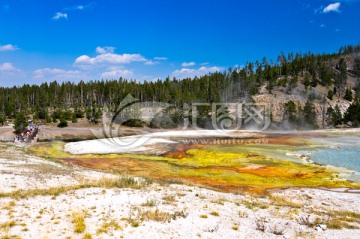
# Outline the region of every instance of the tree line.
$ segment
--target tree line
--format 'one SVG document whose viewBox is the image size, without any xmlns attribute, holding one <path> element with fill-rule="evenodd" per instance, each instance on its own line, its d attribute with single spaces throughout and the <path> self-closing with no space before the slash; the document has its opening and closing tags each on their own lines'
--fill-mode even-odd
<svg viewBox="0 0 360 239">
<path fill-rule="evenodd" d="M 96 119 L 100 117 L 102 109 L 106 106 L 113 110 L 117 108 L 121 101 L 129 94 L 141 101 L 164 102 L 172 104 L 180 109 L 184 104 L 222 102 L 232 102 L 258 94 L 261 87 L 265 85 L 270 95 L 277 86 L 285 88 L 287 94 L 291 94 L 294 88 L 301 84 L 305 86 L 305 92 L 320 85 L 329 89 L 326 97 L 331 100 L 335 95 L 354 102 L 351 109 L 358 107 L 360 96 L 360 88 L 359 79 L 356 88 L 349 88 L 347 81 L 349 72 L 360 79 L 360 57 L 356 55 L 360 52 L 360 46 L 347 46 L 341 48 L 338 52 L 330 54 L 296 53 L 280 54 L 275 61 L 264 58 L 253 63 L 247 63 L 244 67 L 230 68 L 226 71 L 210 73 L 200 77 L 180 79 L 168 77 L 164 80 L 137 82 L 139 81 L 121 78 L 114 80 L 102 80 L 76 83 L 67 81 L 44 83 L 37 85 L 26 84 L 22 86 L 6 87 L 0 87 L 0 125 L 7 119 L 14 119 L 18 114 L 33 115 L 34 119 L 40 119 L 49 122 L 60 122 L 59 126 L 66 126 L 67 121 L 77 122 L 77 118 L 87 117 L 89 119 Z M 295 112 L 291 101 L 287 106 L 287 117 L 293 121 Z M 355 56 L 354 68 L 350 69 L 345 60 L 347 56 Z M 312 102 L 311 98 L 302 110 L 312 112 Z M 301 116 L 305 119 L 311 119 L 306 113 Z M 354 116 L 345 118 L 353 121 Z M 297 113 L 297 122 L 301 122 Z M 328 115 L 334 114 L 329 109 Z"/>
</svg>

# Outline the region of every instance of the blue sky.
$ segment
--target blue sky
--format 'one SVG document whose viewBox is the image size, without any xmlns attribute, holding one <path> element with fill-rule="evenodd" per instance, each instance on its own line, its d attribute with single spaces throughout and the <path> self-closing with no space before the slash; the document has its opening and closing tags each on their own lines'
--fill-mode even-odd
<svg viewBox="0 0 360 239">
<path fill-rule="evenodd" d="M 275 59 L 280 52 L 333 52 L 343 45 L 360 43 L 360 0 L 292 0 L 261 1 L 223 0 L 130 0 L 93 0 L 0 0 L 0 86 L 7 86 L 29 84 L 39 84 L 46 81 L 84 81 L 104 79 L 118 79 L 120 76 L 141 81 L 175 76 L 179 78 L 198 76 L 210 72 L 243 65 L 248 61 L 260 60 L 265 56 L 269 59 Z"/>
</svg>

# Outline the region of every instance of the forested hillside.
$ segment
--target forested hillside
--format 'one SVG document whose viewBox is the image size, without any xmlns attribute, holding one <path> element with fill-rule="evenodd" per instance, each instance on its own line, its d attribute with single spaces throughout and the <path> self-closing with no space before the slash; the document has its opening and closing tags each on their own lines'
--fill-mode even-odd
<svg viewBox="0 0 360 239">
<path fill-rule="evenodd" d="M 181 109 L 184 103 L 190 104 L 196 102 L 235 102 L 245 99 L 252 102 L 271 101 L 275 99 L 282 99 L 278 105 L 274 105 L 274 122 L 286 122 L 297 128 L 307 128 L 334 127 L 339 125 L 352 126 L 358 126 L 360 121 L 360 46 L 347 46 L 332 54 L 292 53 L 285 55 L 281 53 L 275 61 L 264 58 L 254 63 L 248 63 L 242 68 L 230 68 L 226 71 L 207 74 L 199 78 L 173 79 L 167 78 L 163 81 L 159 80 L 154 82 L 138 82 L 134 80 L 119 79 L 115 80 L 104 80 L 74 83 L 65 81 L 61 82 L 43 83 L 39 85 L 31 85 L 15 86 L 11 88 L 0 88 L 0 123 L 25 115 L 48 122 L 53 122 L 71 120 L 75 122 L 78 117 L 99 118 L 104 104 L 115 110 L 124 97 L 130 93 L 141 101 L 153 101 L 170 103 Z M 175 127 L 181 117 L 177 114 L 171 116 L 176 123 L 170 126 Z"/>
</svg>

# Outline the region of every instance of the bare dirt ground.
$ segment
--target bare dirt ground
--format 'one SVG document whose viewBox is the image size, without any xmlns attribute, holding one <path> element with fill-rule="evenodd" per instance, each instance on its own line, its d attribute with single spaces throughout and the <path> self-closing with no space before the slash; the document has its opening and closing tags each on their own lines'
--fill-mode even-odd
<svg viewBox="0 0 360 239">
<path fill-rule="evenodd" d="M 354 191 L 353 193 L 337 192 L 319 189 L 278 189 L 267 195 L 234 194 L 218 192 L 194 186 L 154 182 L 141 179 L 122 178 L 104 173 L 67 166 L 28 155 L 22 146 L 0 143 L 0 238 L 154 238 L 337 238 L 358 238 L 360 222 L 360 195 Z"/>
<path fill-rule="evenodd" d="M 105 138 L 102 131 L 105 129 L 108 131 L 110 127 L 109 125 L 105 125 L 105 126 L 100 123 L 96 124 L 89 123 L 86 119 L 79 119 L 78 123 L 68 123 L 69 126 L 65 128 L 58 128 L 56 124 L 52 124 L 42 125 L 40 132 L 38 135 L 38 140 L 42 141 L 47 140 L 81 140 L 86 139 Z M 135 128 L 115 125 L 112 129 L 112 136 L 118 137 L 123 136 L 135 135 L 152 132 L 159 132 L 166 131 L 166 129 L 153 129 L 145 127 L 143 128 Z"/>
<path fill-rule="evenodd" d="M 0 141 L 13 141 L 15 137 L 14 131 L 13 127 L 9 126 L 1 126 L 0 129 Z"/>
</svg>

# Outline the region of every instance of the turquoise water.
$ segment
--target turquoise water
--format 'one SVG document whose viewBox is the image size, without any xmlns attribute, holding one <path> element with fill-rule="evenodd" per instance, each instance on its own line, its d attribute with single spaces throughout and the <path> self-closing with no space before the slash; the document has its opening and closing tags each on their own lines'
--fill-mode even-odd
<svg viewBox="0 0 360 239">
<path fill-rule="evenodd" d="M 334 148 L 328 148 L 320 149 L 311 153 L 310 156 L 312 160 L 318 163 L 322 164 L 326 164 L 338 167 L 342 167 L 359 172 L 360 172 L 360 146 L 356 145 L 357 146 L 341 146 Z"/>
</svg>

